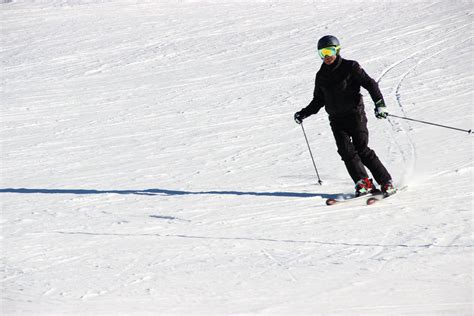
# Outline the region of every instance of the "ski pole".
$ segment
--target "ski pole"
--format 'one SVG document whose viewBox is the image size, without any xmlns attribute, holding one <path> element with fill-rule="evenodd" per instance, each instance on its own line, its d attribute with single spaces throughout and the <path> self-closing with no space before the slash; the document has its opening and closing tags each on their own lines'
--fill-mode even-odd
<svg viewBox="0 0 474 316">
<path fill-rule="evenodd" d="M 322 185 L 322 180 L 321 180 L 315 163 L 311 149 L 305 132 L 302 121 L 301 124 L 300 124 L 302 128 L 305 139 L 307 144 L 312 161 L 314 168 L 315 169 L 318 180 L 319 185 Z"/>
<path fill-rule="evenodd" d="M 454 127 L 439 124 L 423 121 L 414 119 L 406 117 L 402 117 L 391 114 L 388 114 L 388 116 L 397 118 L 417 122 L 426 124 L 436 126 L 459 131 L 466 132 L 469 134 L 473 133 L 472 132 L 471 128 L 470 130 L 462 129 Z"/>
</svg>

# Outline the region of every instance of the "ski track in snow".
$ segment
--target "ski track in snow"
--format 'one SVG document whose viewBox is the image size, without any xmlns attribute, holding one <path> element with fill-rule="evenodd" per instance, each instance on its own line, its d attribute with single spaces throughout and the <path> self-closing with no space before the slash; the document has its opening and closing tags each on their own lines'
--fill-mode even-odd
<svg viewBox="0 0 474 316">
<path fill-rule="evenodd" d="M 450 49 L 457 48 L 462 49 L 466 43 L 472 39 L 472 35 L 466 39 L 444 48 L 443 47 L 447 43 L 452 43 L 452 35 L 467 28 L 472 27 L 470 23 L 466 25 L 463 25 L 443 35 L 444 39 L 421 50 L 417 51 L 409 56 L 398 61 L 386 68 L 379 77 L 377 81 L 379 82 L 391 71 L 395 68 L 412 59 L 434 48 L 438 48 L 435 54 L 431 54 L 425 58 L 421 59 L 401 75 L 391 94 L 395 96 L 397 104 L 402 112 L 403 116 L 408 116 L 401 100 L 400 90 L 403 82 L 419 65 L 430 60 L 443 53 L 447 53 Z M 407 130 L 402 127 L 402 125 L 392 121 L 389 117 L 388 120 L 392 126 L 393 131 L 402 131 L 405 135 L 410 151 L 411 152 L 407 154 L 400 143 L 396 139 L 396 134 L 392 135 L 394 142 L 403 158 L 403 160 L 406 165 L 406 170 L 403 176 L 403 180 L 400 182 L 402 185 L 406 183 L 410 177 L 412 177 L 415 169 L 417 157 L 416 151 L 416 147 Z M 408 128 L 411 129 L 410 123 L 406 122 Z"/>
<path fill-rule="evenodd" d="M 1 255 L 0 274 L 2 315 L 99 314 L 167 315 L 172 314 L 232 315 L 377 314 L 472 314 L 473 214 L 473 136 L 393 119 L 375 120 L 370 97 L 364 92 L 372 145 L 399 185 L 408 184 L 409 189 L 392 198 L 369 207 L 359 203 L 327 207 L 324 199 L 346 195 L 353 187 L 337 154 L 324 110 L 304 123 L 324 186 L 318 186 L 301 129 L 292 120 L 293 113 L 308 104 L 312 95 L 314 75 L 320 64 L 314 48 L 318 37 L 331 33 L 342 39 L 342 57 L 358 60 L 370 75 L 377 78 L 391 113 L 470 129 L 473 121 L 472 102 L 472 44 L 472 3 L 459 1 L 375 2 L 369 6 L 360 1 L 314 2 L 261 1 L 90 1 L 57 0 L 51 1 L 0 1 L 2 36 L 0 41 L 1 79 Z"/>
</svg>

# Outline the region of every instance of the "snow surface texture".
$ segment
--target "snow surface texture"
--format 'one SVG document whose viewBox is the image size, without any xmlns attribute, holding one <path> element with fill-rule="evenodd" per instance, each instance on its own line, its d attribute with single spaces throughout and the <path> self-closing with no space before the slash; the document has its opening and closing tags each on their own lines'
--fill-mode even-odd
<svg viewBox="0 0 474 316">
<path fill-rule="evenodd" d="M 353 187 L 337 152 L 324 110 L 304 123 L 324 186 L 318 186 L 301 128 L 293 122 L 292 115 L 311 101 L 315 71 L 321 66 L 315 47 L 318 37 L 332 33 L 341 39 L 343 57 L 358 60 L 370 75 L 378 79 L 391 113 L 469 129 L 473 124 L 473 85 L 472 1 L 451 1 L 306 1 L 49 1 L 10 0 L 1 3 L 1 274 L 3 315 L 108 314 L 298 315 L 303 314 L 434 314 L 471 315 L 473 308 L 473 224 L 473 135 L 397 119 L 375 120 L 371 100 L 364 91 L 372 145 L 399 185 L 409 185 L 409 189 L 388 200 L 367 207 L 361 203 L 327 207 L 324 199 L 352 192 Z"/>
</svg>

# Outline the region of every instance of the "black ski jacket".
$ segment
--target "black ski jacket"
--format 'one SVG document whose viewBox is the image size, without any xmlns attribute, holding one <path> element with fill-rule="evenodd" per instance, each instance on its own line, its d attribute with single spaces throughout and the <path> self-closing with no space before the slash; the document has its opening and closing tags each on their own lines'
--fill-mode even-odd
<svg viewBox="0 0 474 316">
<path fill-rule="evenodd" d="M 360 86 L 364 87 L 369 93 L 374 103 L 384 99 L 376 81 L 367 74 L 356 61 L 346 60 L 339 56 L 330 66 L 323 63 L 316 75 L 313 99 L 309 105 L 299 112 L 305 117 L 315 114 L 324 106 L 326 111 L 329 115 L 330 121 L 334 121 L 340 118 L 346 117 L 356 113 L 364 114 L 364 107 L 362 95 L 360 93 Z"/>
</svg>

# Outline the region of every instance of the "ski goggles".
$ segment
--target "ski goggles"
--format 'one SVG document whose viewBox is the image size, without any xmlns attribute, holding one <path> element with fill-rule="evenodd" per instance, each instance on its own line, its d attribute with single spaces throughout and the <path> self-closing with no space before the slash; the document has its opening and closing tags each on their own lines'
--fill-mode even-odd
<svg viewBox="0 0 474 316">
<path fill-rule="evenodd" d="M 321 58 L 323 59 L 327 56 L 331 57 L 337 55 L 337 53 L 340 48 L 340 46 L 329 46 L 331 47 L 321 48 L 323 49 L 318 49 L 318 53 Z"/>
</svg>

